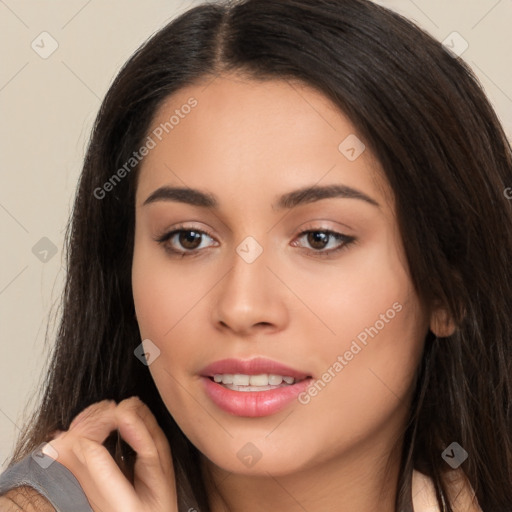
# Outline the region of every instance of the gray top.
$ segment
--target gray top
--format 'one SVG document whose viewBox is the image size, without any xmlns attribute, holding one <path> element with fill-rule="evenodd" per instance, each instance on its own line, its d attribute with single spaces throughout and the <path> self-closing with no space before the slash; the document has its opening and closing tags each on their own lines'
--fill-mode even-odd
<svg viewBox="0 0 512 512">
<path fill-rule="evenodd" d="M 85 494 L 75 476 L 63 465 L 49 456 L 41 452 L 41 446 L 39 448 L 23 459 L 10 467 L 0 475 L 0 495 L 4 494 L 11 489 L 23 486 L 28 486 L 33 488 L 47 499 L 58 512 L 93 512 Z"/>
</svg>

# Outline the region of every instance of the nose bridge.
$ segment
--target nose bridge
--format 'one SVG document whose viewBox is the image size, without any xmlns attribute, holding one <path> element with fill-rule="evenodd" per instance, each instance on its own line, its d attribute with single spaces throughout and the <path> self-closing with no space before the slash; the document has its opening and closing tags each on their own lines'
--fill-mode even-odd
<svg viewBox="0 0 512 512">
<path fill-rule="evenodd" d="M 253 236 L 247 236 L 236 247 L 232 258 L 231 269 L 225 277 L 217 295 L 215 316 L 216 320 L 236 331 L 248 331 L 258 324 L 272 325 L 280 328 L 286 322 L 287 316 L 284 300 L 279 286 L 271 281 L 276 279 L 267 267 L 270 250 L 265 248 Z"/>
<path fill-rule="evenodd" d="M 257 305 L 257 299 L 265 297 L 267 293 L 268 279 L 267 258 L 269 250 L 264 248 L 253 236 L 246 236 L 235 248 L 235 254 L 233 254 L 231 264 L 231 270 L 227 277 L 227 286 L 224 292 L 228 294 L 235 294 L 238 301 L 247 301 Z"/>
</svg>

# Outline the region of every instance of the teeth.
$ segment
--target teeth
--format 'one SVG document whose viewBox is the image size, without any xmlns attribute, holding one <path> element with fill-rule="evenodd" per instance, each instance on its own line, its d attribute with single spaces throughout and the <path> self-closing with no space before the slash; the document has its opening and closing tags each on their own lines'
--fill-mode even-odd
<svg viewBox="0 0 512 512">
<path fill-rule="evenodd" d="M 279 375 L 269 374 L 268 377 L 268 384 L 273 385 L 280 385 L 282 382 L 284 378 L 283 377 Z M 289 377 L 285 377 L 288 379 L 289 379 Z M 293 382 L 293 377 L 292 380 Z"/>
<path fill-rule="evenodd" d="M 268 375 L 264 374 L 260 374 L 262 375 L 254 375 L 250 376 L 249 383 L 252 386 L 265 386 L 269 384 L 269 380 Z"/>
<path fill-rule="evenodd" d="M 249 385 L 250 381 L 250 375 L 236 374 L 233 377 L 233 385 L 241 385 L 245 386 Z"/>
<path fill-rule="evenodd" d="M 248 375 L 242 374 L 214 374 L 214 381 L 223 384 L 230 384 L 234 386 L 254 386 L 258 387 L 273 386 L 280 386 L 283 382 L 288 385 L 295 383 L 296 379 L 292 377 L 272 374 Z"/>
</svg>

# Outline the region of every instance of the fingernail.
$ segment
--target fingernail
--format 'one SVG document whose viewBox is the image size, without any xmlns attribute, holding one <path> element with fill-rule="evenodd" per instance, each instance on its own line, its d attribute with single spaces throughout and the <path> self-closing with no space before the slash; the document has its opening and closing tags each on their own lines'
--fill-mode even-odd
<svg viewBox="0 0 512 512">
<path fill-rule="evenodd" d="M 58 453 L 56 449 L 49 443 L 46 443 L 43 447 L 41 451 L 55 460 L 59 459 L 58 458 Z"/>
</svg>

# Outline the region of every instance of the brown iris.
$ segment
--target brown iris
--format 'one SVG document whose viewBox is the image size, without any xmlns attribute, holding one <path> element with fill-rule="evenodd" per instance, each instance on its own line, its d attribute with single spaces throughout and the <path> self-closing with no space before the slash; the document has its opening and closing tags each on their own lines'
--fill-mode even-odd
<svg viewBox="0 0 512 512">
<path fill-rule="evenodd" d="M 323 249 L 328 243 L 330 234 L 323 232 L 309 232 L 307 235 L 308 242 L 312 248 L 317 249 Z"/>
<path fill-rule="evenodd" d="M 189 249 L 195 249 L 199 246 L 201 242 L 201 238 L 202 234 L 191 230 L 186 231 L 179 232 L 179 242 L 184 248 Z"/>
</svg>

